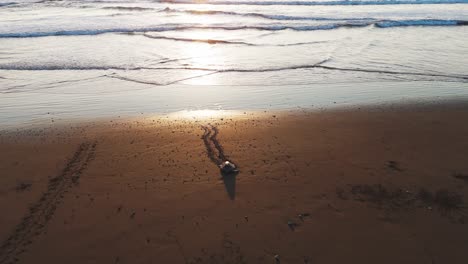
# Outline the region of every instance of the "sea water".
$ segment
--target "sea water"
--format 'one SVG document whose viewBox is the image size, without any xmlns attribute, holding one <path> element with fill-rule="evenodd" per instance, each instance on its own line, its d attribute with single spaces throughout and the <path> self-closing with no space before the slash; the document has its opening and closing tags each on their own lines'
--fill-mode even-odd
<svg viewBox="0 0 468 264">
<path fill-rule="evenodd" d="M 355 105 L 414 100 L 440 100 L 452 98 L 468 98 L 468 0 L 191 0 L 157 1 L 84 0 L 70 1 L 0 0 L 0 123 L 4 126 L 42 122 L 54 119 L 126 116 L 200 109 L 223 110 L 265 109 L 271 110 Z"/>
</svg>

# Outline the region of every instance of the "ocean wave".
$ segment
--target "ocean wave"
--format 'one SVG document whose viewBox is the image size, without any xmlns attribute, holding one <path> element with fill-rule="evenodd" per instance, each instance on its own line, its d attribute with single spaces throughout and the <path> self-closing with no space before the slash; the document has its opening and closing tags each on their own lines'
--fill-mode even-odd
<svg viewBox="0 0 468 264">
<path fill-rule="evenodd" d="M 218 73 L 217 71 L 212 71 L 207 73 L 206 73 L 188 77 L 183 78 L 170 81 L 164 83 L 151 81 L 134 79 L 135 78 L 123 77 L 115 74 L 105 75 L 103 76 L 105 77 L 117 79 L 125 81 L 133 82 L 143 84 L 158 86 L 166 86 L 177 83 L 183 81 L 199 78 Z"/>
<path fill-rule="evenodd" d="M 397 71 L 378 69 L 353 68 L 342 67 L 323 65 L 330 60 L 327 59 L 316 64 L 296 65 L 280 67 L 264 68 L 220 68 L 222 69 L 214 68 L 188 67 L 128 67 L 106 66 L 72 66 L 62 65 L 48 66 L 44 65 L 40 66 L 29 65 L 0 65 L 0 70 L 11 70 L 34 71 L 55 71 L 78 70 L 80 71 L 93 70 L 107 71 L 112 70 L 133 71 L 146 70 L 179 70 L 202 71 L 207 72 L 207 74 L 226 73 L 236 72 L 239 73 L 252 73 L 275 72 L 291 70 L 312 69 L 319 69 L 335 71 L 350 72 L 357 72 L 383 74 L 394 75 L 417 76 L 426 77 L 432 77 L 456 79 L 464 82 L 468 82 L 468 75 L 447 74 L 441 73 L 429 73 L 419 72 Z"/>
<path fill-rule="evenodd" d="M 433 4 L 464 4 L 468 3 L 468 0 L 306 0 L 302 1 L 272 0 L 267 0 L 263 1 L 259 0 L 255 1 L 243 0 L 206 0 L 202 2 L 194 0 L 146 0 L 145 2 L 149 2 L 173 4 L 191 4 L 198 5 L 196 4 L 215 5 L 242 5 L 279 6 L 340 6 L 367 5 L 410 5 Z M 0 3 L 0 7 L 6 5 L 22 3 L 22 2 L 29 3 L 41 3 L 54 2 L 57 0 L 21 1 L 14 2 Z M 85 1 L 83 3 L 102 3 L 107 4 L 112 3 L 119 4 L 123 2 L 119 1 L 97 0 Z M 119 6 L 125 8 L 135 8 L 133 7 Z"/>
<path fill-rule="evenodd" d="M 305 6 L 340 6 L 363 5 L 405 5 L 428 4 L 463 4 L 468 3 L 468 0 L 349 0 L 327 1 L 208 1 L 203 2 L 203 4 L 214 5 L 282 5 Z M 178 4 L 199 4 L 199 1 L 185 0 L 160 0 L 159 2 L 165 3 Z"/>
<path fill-rule="evenodd" d="M 468 25 L 468 21 L 458 20 L 443 20 L 428 19 L 424 20 L 414 20 L 386 21 L 380 21 L 375 23 L 375 26 L 382 28 L 397 27 L 418 26 L 464 26 Z"/>
<path fill-rule="evenodd" d="M 10 5 L 14 5 L 18 3 L 15 2 L 8 2 L 4 3 L 0 3 L 0 7 L 9 6 Z"/>
<path fill-rule="evenodd" d="M 17 65 L 5 64 L 0 66 L 0 70 L 19 71 L 68 71 L 66 70 L 75 71 L 99 71 L 116 70 L 120 70 L 124 71 L 129 70 L 143 70 L 149 68 L 139 67 L 131 67 L 133 68 L 128 67 L 108 66 L 88 66 L 66 65 L 23 65 L 19 64 Z"/>
<path fill-rule="evenodd" d="M 184 10 L 172 9 L 168 7 L 159 12 L 176 13 L 185 13 L 195 15 L 227 15 L 234 16 L 251 17 L 255 17 L 267 19 L 272 20 L 291 20 L 308 21 L 306 20 L 315 21 L 371 21 L 376 19 L 370 18 L 337 18 L 315 17 L 298 16 L 276 15 L 271 15 L 259 13 L 242 13 L 226 11 L 212 10 Z"/>
<path fill-rule="evenodd" d="M 255 44 L 239 41 L 232 41 L 213 39 L 203 39 L 183 38 L 172 37 L 162 36 L 158 36 L 146 34 L 142 34 L 142 36 L 153 39 L 161 39 L 177 41 L 190 42 L 197 42 L 211 44 L 231 44 L 240 45 L 255 46 Z"/>
<path fill-rule="evenodd" d="M 320 41 L 300 42 L 296 43 L 278 44 L 258 44 L 240 41 L 233 41 L 213 39 L 203 39 L 183 38 L 171 37 L 155 35 L 146 34 L 146 33 L 142 34 L 132 33 L 122 33 L 122 34 L 142 36 L 153 39 L 160 39 L 177 41 L 188 42 L 195 42 L 211 44 L 228 44 L 235 45 L 258 46 L 274 46 L 278 47 L 295 46 L 325 43 L 329 41 Z"/>
<path fill-rule="evenodd" d="M 132 7 L 128 6 L 104 6 L 106 7 L 102 7 L 102 9 L 116 10 L 127 11 L 149 11 L 154 10 L 154 8 L 140 7 L 135 7 L 137 6 Z"/>
<path fill-rule="evenodd" d="M 67 30 L 44 32 L 28 32 L 6 33 L 0 33 L 0 38 L 28 38 L 37 37 L 60 36 L 74 36 L 97 35 L 108 33 L 133 33 L 156 32 L 174 31 L 203 29 L 218 30 L 246 30 L 250 29 L 254 30 L 275 31 L 287 30 L 302 31 L 324 30 L 335 29 L 341 27 L 361 27 L 371 25 L 367 23 L 360 23 L 356 24 L 350 23 L 344 23 L 342 24 L 331 24 L 308 26 L 310 25 L 300 26 L 279 25 L 237 26 L 229 26 L 225 25 L 219 26 L 190 25 L 186 26 L 185 25 L 169 26 L 148 27 L 140 28 L 113 28 L 107 29 L 85 30 Z"/>
<path fill-rule="evenodd" d="M 297 26 L 293 25 L 243 25 L 239 26 L 215 25 L 211 26 L 199 25 L 165 25 L 153 27 L 131 28 L 113 28 L 89 30 L 68 30 L 36 32 L 26 32 L 0 33 L 0 38 L 28 38 L 37 37 L 60 36 L 71 36 L 98 35 L 108 33 L 134 33 L 157 32 L 204 29 L 217 30 L 250 30 L 277 31 L 287 30 L 302 31 L 327 30 L 341 28 L 345 28 L 362 27 L 374 25 L 380 28 L 417 26 L 468 26 L 468 21 L 462 20 L 435 20 L 428 19 L 424 20 L 409 20 L 395 21 L 391 20 L 379 21 L 351 21 L 340 23 L 333 23 L 318 25 L 301 25 Z"/>
</svg>

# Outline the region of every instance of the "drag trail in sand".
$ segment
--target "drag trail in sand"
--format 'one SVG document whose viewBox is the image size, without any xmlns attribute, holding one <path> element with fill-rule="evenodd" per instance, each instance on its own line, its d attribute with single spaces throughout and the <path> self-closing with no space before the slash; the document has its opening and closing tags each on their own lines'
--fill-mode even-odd
<svg viewBox="0 0 468 264">
<path fill-rule="evenodd" d="M 3 243 L 0 248 L 0 264 L 8 264 L 17 262 L 20 254 L 26 251 L 28 247 L 33 241 L 34 237 L 40 235 L 45 231 L 47 224 L 54 214 L 64 195 L 70 187 L 77 184 L 81 175 L 88 165 L 94 158 L 96 146 L 96 142 L 86 142 L 79 145 L 73 156 L 59 175 L 49 180 L 47 189 L 43 194 L 40 199 L 31 206 L 28 213 L 24 216 L 22 220 L 16 227 L 11 235 Z"/>
<path fill-rule="evenodd" d="M 225 153 L 224 149 L 219 141 L 217 137 L 219 133 L 219 131 L 217 127 L 210 124 L 206 126 L 202 126 L 203 131 L 204 129 L 204 134 L 202 135 L 202 139 L 206 148 L 207 155 L 213 163 L 217 166 L 221 164 L 226 161 L 231 161 Z M 235 192 L 236 180 L 237 172 L 229 175 L 221 175 L 228 195 L 231 200 L 235 200 Z"/>
</svg>

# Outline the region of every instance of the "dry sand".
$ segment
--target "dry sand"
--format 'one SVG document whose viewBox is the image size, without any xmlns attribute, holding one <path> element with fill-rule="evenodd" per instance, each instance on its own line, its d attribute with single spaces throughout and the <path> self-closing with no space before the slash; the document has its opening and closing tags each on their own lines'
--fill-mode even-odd
<svg viewBox="0 0 468 264">
<path fill-rule="evenodd" d="M 118 119 L 78 125 L 2 132 L 0 136 L 0 263 L 215 263 L 468 263 L 468 109 L 440 105 L 423 109 L 377 110 L 363 109 L 316 112 L 251 113 L 211 118 L 158 117 L 124 121 Z M 220 144 L 225 155 L 239 166 L 240 174 L 222 177 L 215 163 L 219 156 L 216 141 Z"/>
</svg>

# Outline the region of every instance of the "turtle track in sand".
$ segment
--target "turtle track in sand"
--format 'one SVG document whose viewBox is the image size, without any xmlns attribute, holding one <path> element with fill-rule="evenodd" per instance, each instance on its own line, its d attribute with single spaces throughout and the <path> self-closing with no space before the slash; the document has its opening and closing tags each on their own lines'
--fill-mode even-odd
<svg viewBox="0 0 468 264">
<path fill-rule="evenodd" d="M 236 176 L 239 172 L 238 167 L 234 165 L 234 168 L 229 171 L 223 171 L 223 167 L 221 166 L 224 162 L 229 161 L 228 157 L 224 152 L 224 150 L 217 137 L 219 132 L 218 128 L 210 124 L 202 127 L 204 133 L 201 138 L 203 141 L 206 148 L 206 153 L 209 159 L 221 170 L 221 174 L 227 194 L 231 200 L 235 199 L 236 180 Z M 233 165 L 232 160 L 230 163 Z M 232 176 L 230 177 L 224 177 L 226 176 Z"/>
<path fill-rule="evenodd" d="M 202 138 L 207 151 L 207 155 L 213 163 L 217 166 L 228 159 L 224 152 L 224 150 L 222 146 L 219 142 L 217 138 L 219 131 L 217 127 L 210 125 L 206 125 L 208 126 L 201 126 L 204 131 Z"/>
<path fill-rule="evenodd" d="M 17 262 L 19 255 L 26 251 L 27 247 L 31 244 L 34 237 L 44 233 L 48 222 L 50 221 L 62 199 L 69 188 L 78 183 L 79 178 L 90 162 L 94 159 L 96 146 L 96 142 L 86 142 L 80 144 L 75 152 L 62 171 L 59 175 L 49 180 L 47 189 L 42 195 L 39 200 L 32 205 L 27 213 L 16 227 L 13 232 L 0 247 L 0 264 L 8 264 Z"/>
</svg>

